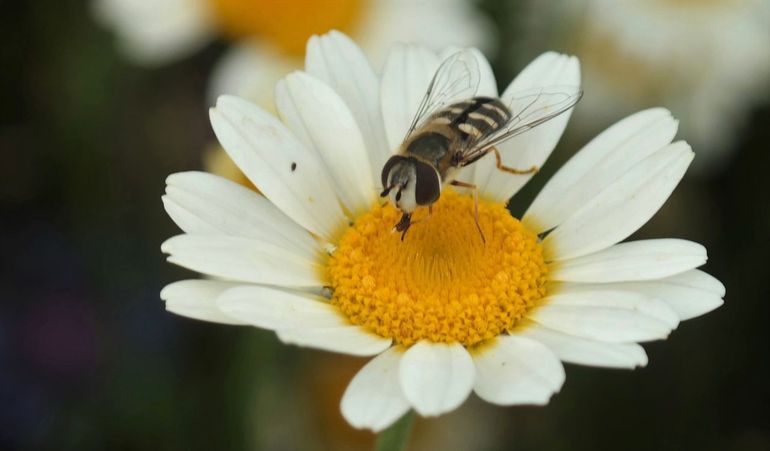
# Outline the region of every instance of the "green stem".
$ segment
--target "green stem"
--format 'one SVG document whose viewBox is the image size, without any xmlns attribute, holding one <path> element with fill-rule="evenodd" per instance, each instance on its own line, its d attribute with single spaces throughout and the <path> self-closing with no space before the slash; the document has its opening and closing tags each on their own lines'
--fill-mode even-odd
<svg viewBox="0 0 770 451">
<path fill-rule="evenodd" d="M 395 423 L 380 433 L 377 438 L 375 447 L 376 451 L 405 451 L 408 442 L 415 416 L 414 411 L 409 411 Z"/>
</svg>

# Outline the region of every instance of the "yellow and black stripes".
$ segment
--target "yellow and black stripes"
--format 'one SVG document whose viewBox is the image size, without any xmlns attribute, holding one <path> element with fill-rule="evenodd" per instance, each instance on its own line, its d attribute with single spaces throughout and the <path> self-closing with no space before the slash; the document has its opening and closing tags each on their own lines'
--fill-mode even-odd
<svg viewBox="0 0 770 451">
<path fill-rule="evenodd" d="M 506 124 L 511 116 L 509 109 L 498 99 L 486 97 L 476 97 L 450 105 L 434 114 L 426 123 L 429 124 L 446 125 L 456 130 L 459 134 L 462 141 L 478 140 L 496 131 Z"/>
</svg>

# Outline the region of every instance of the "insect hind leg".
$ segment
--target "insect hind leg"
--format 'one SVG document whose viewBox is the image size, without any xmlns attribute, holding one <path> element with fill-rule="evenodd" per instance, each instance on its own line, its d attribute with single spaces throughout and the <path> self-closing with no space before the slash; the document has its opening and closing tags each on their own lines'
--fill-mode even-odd
<svg viewBox="0 0 770 451">
<path fill-rule="evenodd" d="M 473 191 L 474 203 L 474 216 L 475 224 L 480 235 L 481 239 L 484 244 L 486 243 L 485 237 L 479 222 L 478 201 L 478 187 L 474 184 L 468 183 L 456 180 L 451 182 L 451 185 L 470 189 Z"/>
<path fill-rule="evenodd" d="M 501 155 L 498 149 L 494 146 L 493 151 L 495 155 L 496 162 L 496 166 L 498 170 L 512 174 L 519 175 L 533 174 L 539 170 L 538 166 L 533 166 L 525 170 L 513 168 L 503 165 Z"/>
</svg>

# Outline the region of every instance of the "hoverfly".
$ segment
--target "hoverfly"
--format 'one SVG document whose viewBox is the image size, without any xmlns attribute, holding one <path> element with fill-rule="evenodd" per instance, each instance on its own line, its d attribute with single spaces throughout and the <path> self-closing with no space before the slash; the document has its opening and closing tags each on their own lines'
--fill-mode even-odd
<svg viewBox="0 0 770 451">
<path fill-rule="evenodd" d="M 582 98 L 582 91 L 576 86 L 549 86 L 517 93 L 507 101 L 497 98 L 476 96 L 481 78 L 476 57 L 468 50 L 452 54 L 441 63 L 434 75 L 400 146 L 384 165 L 381 174 L 382 190 L 380 197 L 389 196 L 390 202 L 403 213 L 393 230 L 401 232 L 402 241 L 413 222 L 412 215 L 417 206 L 429 207 L 428 218 L 432 212 L 432 205 L 439 199 L 443 186 L 450 185 L 472 189 L 474 197 L 474 219 L 482 240 L 486 241 L 478 221 L 478 193 L 475 185 L 455 179 L 459 170 L 475 162 L 492 151 L 495 155 L 497 169 L 512 174 L 527 174 L 536 172 L 538 168 L 517 169 L 503 165 L 498 145 L 511 138 L 534 128 L 571 109 Z"/>
</svg>

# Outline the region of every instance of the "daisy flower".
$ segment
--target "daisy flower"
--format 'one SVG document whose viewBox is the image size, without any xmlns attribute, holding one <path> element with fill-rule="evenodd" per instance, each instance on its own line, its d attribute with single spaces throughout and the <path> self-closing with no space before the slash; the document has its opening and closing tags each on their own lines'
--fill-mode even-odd
<svg viewBox="0 0 770 451">
<path fill-rule="evenodd" d="M 627 0 L 584 0 L 583 7 L 561 8 L 559 27 L 570 26 L 570 47 L 580 56 L 586 77 L 586 92 L 590 92 L 581 108 L 587 121 L 609 121 L 618 114 L 664 101 L 683 119 L 682 129 L 700 152 L 695 169 L 702 171 L 715 170 L 725 160 L 734 144 L 737 129 L 743 124 L 752 107 L 767 98 L 770 73 L 770 4 L 759 0 L 661 0 L 649 1 Z M 543 2 L 533 2 L 531 13 L 537 17 L 547 16 Z"/>
<path fill-rule="evenodd" d="M 307 53 L 305 69 L 286 76 L 276 87 L 277 118 L 249 101 L 223 95 L 210 111 L 212 126 L 222 146 L 264 196 L 224 178 L 201 172 L 175 173 L 168 178 L 164 206 L 184 234 L 169 239 L 161 246 L 169 261 L 210 277 L 171 283 L 160 293 L 169 311 L 188 317 L 228 324 L 250 325 L 275 331 L 281 342 L 372 358 L 351 381 L 341 401 L 342 415 L 355 427 L 381 431 L 411 409 L 424 416 L 436 416 L 458 408 L 471 393 L 497 405 L 546 404 L 566 380 L 563 362 L 602 367 L 633 368 L 647 364 L 645 350 L 637 343 L 666 338 L 679 323 L 721 306 L 724 288 L 718 280 L 695 268 L 706 262 L 706 250 L 699 244 L 675 238 L 622 242 L 654 215 L 674 189 L 694 156 L 686 142 L 672 142 L 678 124 L 664 108 L 648 109 L 622 120 L 592 140 L 548 182 L 520 221 L 509 213 L 505 204 L 531 176 L 512 176 L 494 169 L 494 158 L 484 157 L 461 176 L 480 187 L 479 222 L 487 241 L 482 243 L 474 220 L 472 195 L 445 188 L 430 218 L 412 227 L 403 242 L 392 230 L 401 212 L 378 200 L 380 169 L 403 137 L 441 57 L 420 46 L 403 45 L 393 48 L 379 79 L 362 52 L 348 37 L 336 32 L 315 38 Z M 517 92 L 544 86 L 581 84 L 577 58 L 546 52 L 526 67 L 500 96 L 504 101 Z M 501 145 L 505 164 L 514 167 L 542 166 L 570 119 L 567 113 Z M 479 51 L 472 50 L 482 74 L 478 95 L 499 96 L 492 70 Z"/>
</svg>

